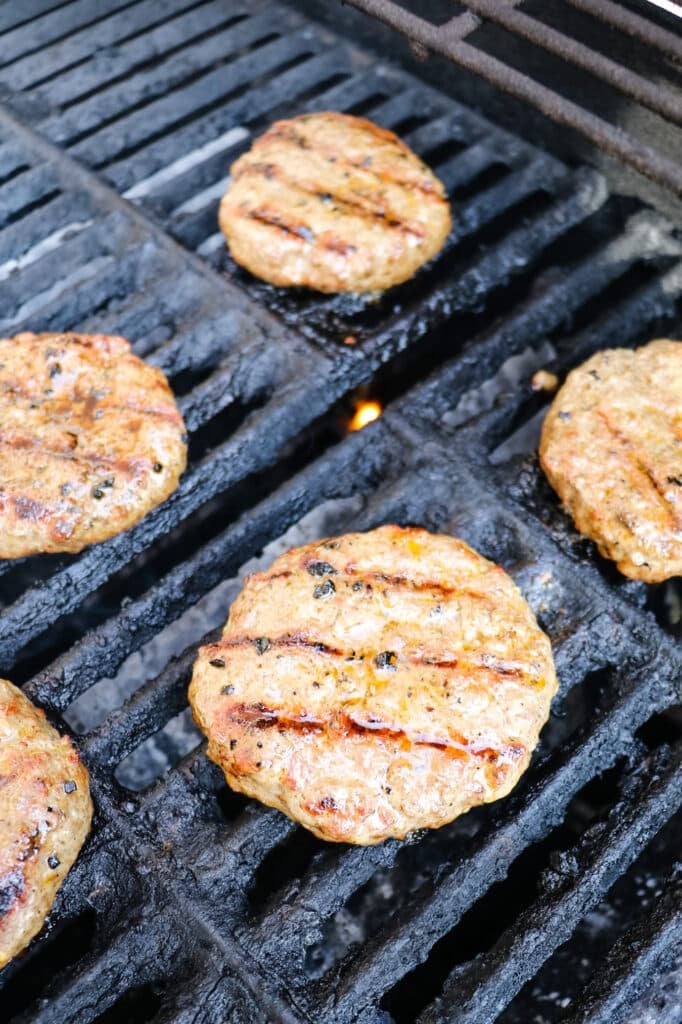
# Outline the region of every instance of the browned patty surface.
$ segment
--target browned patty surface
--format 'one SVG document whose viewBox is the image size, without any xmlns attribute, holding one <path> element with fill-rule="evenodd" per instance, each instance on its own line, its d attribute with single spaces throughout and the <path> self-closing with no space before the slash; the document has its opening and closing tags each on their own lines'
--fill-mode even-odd
<svg viewBox="0 0 682 1024">
<path fill-rule="evenodd" d="M 655 583 L 682 574 L 682 342 L 658 340 L 636 350 L 613 349 L 600 352 L 571 372 L 555 398 L 543 425 L 539 457 L 547 477 L 572 516 L 578 529 L 597 544 L 602 555 L 615 561 L 620 571 L 629 577 Z"/>
<path fill-rule="evenodd" d="M 0 679 L 0 968 L 21 951 L 42 927 L 57 892 L 78 854 L 90 826 L 92 811 L 87 773 L 69 739 L 58 734 L 36 707 L 11 683 Z"/>
<path fill-rule="evenodd" d="M 230 786 L 277 808 L 324 839 L 368 845 L 421 828 L 441 826 L 473 806 L 507 795 L 526 768 L 557 687 L 550 645 L 522 596 L 505 572 L 458 540 L 417 529 L 386 526 L 367 533 L 355 533 L 293 549 L 276 560 L 268 572 L 251 575 L 233 606 L 221 640 L 200 650 L 189 690 L 195 720 L 209 737 L 208 755 L 222 766 Z"/>
<path fill-rule="evenodd" d="M 173 491 L 186 464 L 185 428 L 164 374 L 132 353 L 128 341 L 119 337 L 99 335 L 22 333 L 13 338 L 0 338 L 0 558 L 11 558 L 44 552 L 77 552 L 90 543 L 106 539 L 129 528 Z"/>
<path fill-rule="evenodd" d="M 450 210 L 443 185 L 422 161 L 393 133 L 364 119 L 334 112 L 318 112 L 275 123 L 231 168 L 231 183 L 220 205 L 219 222 L 234 259 L 260 278 L 278 286 L 305 286 L 325 293 L 382 290 L 410 279 L 421 265 L 433 258 L 443 245 L 451 227 Z"/>
</svg>

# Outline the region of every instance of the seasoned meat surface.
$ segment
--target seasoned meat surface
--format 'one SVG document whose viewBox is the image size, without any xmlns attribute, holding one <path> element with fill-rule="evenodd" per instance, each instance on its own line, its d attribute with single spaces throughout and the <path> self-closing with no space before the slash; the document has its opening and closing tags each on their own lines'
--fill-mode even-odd
<svg viewBox="0 0 682 1024">
<path fill-rule="evenodd" d="M 12 558 L 44 552 L 74 552 L 128 529 L 174 490 L 186 463 L 184 426 L 164 374 L 133 354 L 125 338 L 100 335 L 22 333 L 14 338 L 0 338 L 0 558 Z"/>
<path fill-rule="evenodd" d="M 326 293 L 382 290 L 405 281 L 440 251 L 451 228 L 450 209 L 442 183 L 395 134 L 361 118 L 333 112 L 318 112 L 275 123 L 231 168 L 231 183 L 220 205 L 219 222 L 234 259 L 260 278 L 279 286 L 304 286 Z"/>
<path fill-rule="evenodd" d="M 653 583 L 682 574 L 682 342 L 657 340 L 637 350 L 613 349 L 600 352 L 569 374 L 544 420 L 540 448 L 540 461 L 549 480 L 573 518 L 579 531 L 596 543 L 601 554 L 615 561 L 623 575 Z"/>
<path fill-rule="evenodd" d="M 269 572 L 251 575 L 233 606 L 221 640 L 201 648 L 189 690 L 195 720 L 209 738 L 208 755 L 222 767 L 230 786 L 283 811 L 323 839 L 368 844 L 445 824 L 473 806 L 507 795 L 526 768 L 557 686 L 550 645 L 519 591 L 504 571 L 456 539 L 387 525 L 371 532 L 350 534 L 294 549 L 275 560 Z"/>
<path fill-rule="evenodd" d="M 35 706 L 11 683 L 0 679 L 0 968 L 21 951 L 42 927 L 57 892 L 78 854 L 90 826 L 92 811 L 87 773 L 69 739 L 60 736 Z"/>
</svg>

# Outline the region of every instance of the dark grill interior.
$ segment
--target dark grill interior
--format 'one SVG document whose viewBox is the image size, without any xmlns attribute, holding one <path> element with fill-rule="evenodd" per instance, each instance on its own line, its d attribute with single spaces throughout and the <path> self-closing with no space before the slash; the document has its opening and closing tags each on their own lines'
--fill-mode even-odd
<svg viewBox="0 0 682 1024">
<path fill-rule="evenodd" d="M 79 328 L 124 334 L 171 378 L 191 433 L 190 466 L 176 494 L 132 531 L 80 555 L 0 564 L 0 667 L 57 721 L 78 729 L 97 804 L 96 824 L 42 937 L 0 976 L 2 1019 L 13 1022 L 307 1021 L 605 1022 L 622 1021 L 653 976 L 670 967 L 680 946 L 679 827 L 680 592 L 676 581 L 656 589 L 624 580 L 577 535 L 540 473 L 534 451 L 545 397 L 527 386 L 539 367 L 561 374 L 597 349 L 681 335 L 682 243 L 670 222 L 638 201 L 612 195 L 598 172 L 567 166 L 281 5 L 207 0 L 25 1 L 0 5 L 0 331 Z M 452 532 L 506 567 L 526 594 L 553 644 L 562 688 L 531 768 L 512 795 L 435 833 L 367 849 L 323 845 L 279 814 L 229 792 L 186 721 L 186 685 L 202 632 L 222 622 L 238 585 L 209 594 L 281 537 L 283 545 L 390 521 Z M 412 282 L 379 298 L 325 298 L 271 290 L 234 266 L 216 232 L 216 209 L 231 161 L 272 118 L 324 107 L 365 114 L 400 133 L 441 175 L 453 200 L 455 229 L 441 257 Z M 346 437 L 342 426 L 361 385 L 389 406 L 377 423 Z M 676 1020 L 680 990 L 660 995 L 659 1020 Z M 184 615 L 208 594 L 212 615 Z M 177 656 L 158 637 L 169 624 L 175 640 Z M 600 912 L 610 927 L 591 927 Z"/>
</svg>

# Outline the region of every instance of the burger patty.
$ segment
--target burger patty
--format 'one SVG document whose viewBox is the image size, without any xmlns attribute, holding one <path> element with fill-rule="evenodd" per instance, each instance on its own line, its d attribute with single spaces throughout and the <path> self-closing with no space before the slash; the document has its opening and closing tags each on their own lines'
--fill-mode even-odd
<svg viewBox="0 0 682 1024">
<path fill-rule="evenodd" d="M 164 374 L 133 354 L 127 339 L 101 335 L 21 333 L 14 338 L 0 338 L 0 558 L 12 558 L 44 552 L 74 552 L 128 529 L 173 491 L 186 464 L 185 428 Z"/>
<path fill-rule="evenodd" d="M 208 755 L 223 768 L 228 785 L 284 812 L 323 839 L 366 844 L 445 824 L 473 806 L 507 795 L 526 768 L 557 687 L 549 640 L 540 630 L 530 608 L 504 570 L 483 558 L 458 539 L 387 525 L 367 533 L 349 534 L 292 550 L 275 560 L 269 572 L 251 575 L 233 606 L 221 640 L 200 649 L 189 692 L 194 718 L 209 738 Z"/>
<path fill-rule="evenodd" d="M 231 184 L 220 205 L 219 222 L 234 259 L 258 277 L 278 286 L 305 286 L 325 293 L 382 290 L 410 279 L 421 265 L 434 257 L 442 247 L 451 227 L 450 209 L 442 183 L 395 134 L 364 119 L 333 112 L 319 112 L 275 123 L 231 168 Z"/>
<path fill-rule="evenodd" d="M 11 683 L 0 679 L 0 968 L 20 952 L 42 927 L 58 890 L 77 856 L 90 827 L 92 812 L 87 773 L 69 739 L 58 734 L 36 707 Z"/>
<path fill-rule="evenodd" d="M 653 583 L 682 574 L 682 342 L 658 340 L 636 350 L 613 349 L 600 352 L 571 372 L 556 396 L 543 425 L 539 458 L 547 477 L 572 516 L 579 531 L 596 543 L 601 554 L 615 561 L 623 575 Z"/>
</svg>

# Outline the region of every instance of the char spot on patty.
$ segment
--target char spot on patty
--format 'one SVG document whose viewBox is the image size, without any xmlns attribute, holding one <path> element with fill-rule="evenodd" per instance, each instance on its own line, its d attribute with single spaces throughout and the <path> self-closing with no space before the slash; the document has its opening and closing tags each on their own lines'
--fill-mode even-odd
<svg viewBox="0 0 682 1024">
<path fill-rule="evenodd" d="M 321 577 L 327 575 L 335 575 L 339 572 L 330 563 L 325 561 L 310 560 L 305 563 L 305 566 L 309 574 L 316 577 Z"/>
<path fill-rule="evenodd" d="M 23 870 L 16 866 L 15 868 L 5 873 L 0 879 L 0 919 L 7 915 L 12 909 L 18 899 L 22 896 L 25 885 Z"/>
<path fill-rule="evenodd" d="M 317 599 L 327 599 L 333 596 L 336 591 L 335 585 L 331 579 L 327 579 L 321 584 L 315 587 L 313 591 L 313 597 Z"/>
<path fill-rule="evenodd" d="M 378 669 L 386 669 L 390 671 L 396 671 L 397 665 L 397 656 L 395 652 L 391 651 L 384 651 L 376 655 L 375 662 Z"/>
</svg>

